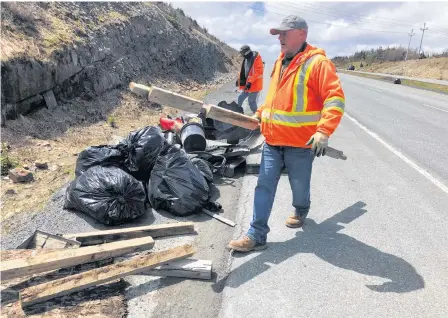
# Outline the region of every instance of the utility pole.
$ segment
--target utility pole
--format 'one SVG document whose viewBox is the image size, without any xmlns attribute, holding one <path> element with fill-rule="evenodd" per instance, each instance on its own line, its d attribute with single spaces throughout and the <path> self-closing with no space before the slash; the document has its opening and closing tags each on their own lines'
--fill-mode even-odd
<svg viewBox="0 0 448 318">
<path fill-rule="evenodd" d="M 405 61 L 407 60 L 408 56 L 409 49 L 411 41 L 412 36 L 416 34 L 414 32 L 413 34 L 413 29 L 412 29 L 410 34 L 408 34 L 410 38 L 408 45 L 407 52 L 406 51 Z"/>
<path fill-rule="evenodd" d="M 429 30 L 428 29 L 426 26 L 426 22 L 424 23 L 424 27 L 419 29 L 423 31 L 422 34 L 422 35 L 419 51 L 419 55 L 421 54 L 421 50 L 423 38 L 425 30 Z"/>
</svg>

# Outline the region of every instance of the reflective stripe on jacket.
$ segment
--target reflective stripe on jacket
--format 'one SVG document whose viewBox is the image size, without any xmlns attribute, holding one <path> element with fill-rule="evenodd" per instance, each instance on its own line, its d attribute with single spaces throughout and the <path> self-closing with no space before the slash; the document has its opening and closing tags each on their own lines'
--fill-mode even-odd
<svg viewBox="0 0 448 318">
<path fill-rule="evenodd" d="M 257 92 L 262 90 L 263 88 L 263 78 L 264 66 L 260 54 L 256 53 L 256 56 L 252 65 L 249 71 L 248 76 L 246 80 L 246 83 L 251 83 L 251 86 L 249 90 L 246 91 L 251 92 Z M 245 85 L 240 85 L 240 82 L 241 74 L 240 72 L 238 79 L 238 85 L 240 90 L 243 90 L 245 87 Z"/>
<path fill-rule="evenodd" d="M 296 55 L 281 75 L 283 53 L 279 56 L 272 71 L 270 86 L 264 104 L 258 109 L 257 114 L 261 119 L 261 131 L 265 138 L 267 143 L 271 145 L 301 147 L 312 147 L 305 145 L 315 132 L 319 131 L 329 136 L 333 133 L 339 124 L 345 109 L 345 97 L 333 63 L 327 58 L 324 51 L 308 44 L 304 51 Z"/>
</svg>

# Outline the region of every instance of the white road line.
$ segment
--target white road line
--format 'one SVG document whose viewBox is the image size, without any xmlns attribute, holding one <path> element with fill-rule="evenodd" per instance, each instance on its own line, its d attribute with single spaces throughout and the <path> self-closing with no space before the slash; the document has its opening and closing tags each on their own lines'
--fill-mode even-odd
<svg viewBox="0 0 448 318">
<path fill-rule="evenodd" d="M 424 106 L 436 109 L 441 111 L 446 112 L 448 113 L 448 110 L 446 110 L 432 106 L 425 104 L 422 105 Z"/>
<path fill-rule="evenodd" d="M 382 139 L 376 134 L 360 123 L 354 118 L 349 115 L 345 111 L 344 117 L 346 117 L 356 124 L 358 126 L 367 133 L 384 146 L 401 159 L 430 181 L 448 195 L 448 186 L 443 183 L 415 163 L 404 155 L 399 151 L 394 148 Z"/>
<path fill-rule="evenodd" d="M 373 90 L 378 92 L 382 92 L 382 91 L 374 88 L 368 87 L 367 86 L 368 89 Z"/>
</svg>

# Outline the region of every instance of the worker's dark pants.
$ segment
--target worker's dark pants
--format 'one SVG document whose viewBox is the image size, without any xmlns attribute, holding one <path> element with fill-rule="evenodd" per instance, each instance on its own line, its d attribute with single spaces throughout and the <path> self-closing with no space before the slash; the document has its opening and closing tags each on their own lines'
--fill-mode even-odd
<svg viewBox="0 0 448 318">
<path fill-rule="evenodd" d="M 239 94 L 237 102 L 240 107 L 241 107 L 245 99 L 248 98 L 248 100 L 249 106 L 253 113 L 254 113 L 254 115 L 258 108 L 257 103 L 257 97 L 260 92 L 249 92 L 243 91 Z"/>
<path fill-rule="evenodd" d="M 292 194 L 292 204 L 295 209 L 295 214 L 303 219 L 307 216 L 310 206 L 310 184 L 312 168 L 314 157 L 310 149 L 306 148 L 272 146 L 265 144 L 262 151 L 262 156 L 258 180 L 255 190 L 253 213 L 253 218 L 250 228 L 247 233 L 247 236 L 259 243 L 265 244 L 269 230 L 268 222 L 275 197 L 277 187 L 283 168 L 287 168 Z"/>
</svg>

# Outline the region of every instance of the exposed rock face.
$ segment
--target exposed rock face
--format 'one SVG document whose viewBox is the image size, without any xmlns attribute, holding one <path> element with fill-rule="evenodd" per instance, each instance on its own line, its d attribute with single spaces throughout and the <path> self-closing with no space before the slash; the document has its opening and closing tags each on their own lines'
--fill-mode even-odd
<svg viewBox="0 0 448 318">
<path fill-rule="evenodd" d="M 214 78 L 219 73 L 227 73 L 236 69 L 235 59 L 236 51 L 208 35 L 189 18 L 177 19 L 179 12 L 164 4 L 154 3 L 149 5 L 142 3 L 81 3 L 29 3 L 25 5 L 35 7 L 35 12 L 53 10 L 55 15 L 62 15 L 66 25 L 79 21 L 81 26 L 90 25 L 83 30 L 74 30 L 81 34 L 79 41 L 54 50 L 45 58 L 22 53 L 8 56 L 1 64 L 2 119 L 13 119 L 40 107 L 57 108 L 57 101 L 63 101 L 79 96 L 86 99 L 90 99 L 103 93 L 109 89 L 128 85 L 130 81 L 177 78 L 181 81 L 186 78 L 202 84 Z M 14 14 L 8 11 L 9 6 L 2 4 L 2 15 Z M 103 19 L 104 26 L 94 29 L 93 25 Z M 111 18 L 110 23 L 106 24 L 104 16 Z M 10 34 L 21 31 L 16 27 Z M 11 23 L 20 23 L 13 19 Z"/>
</svg>

